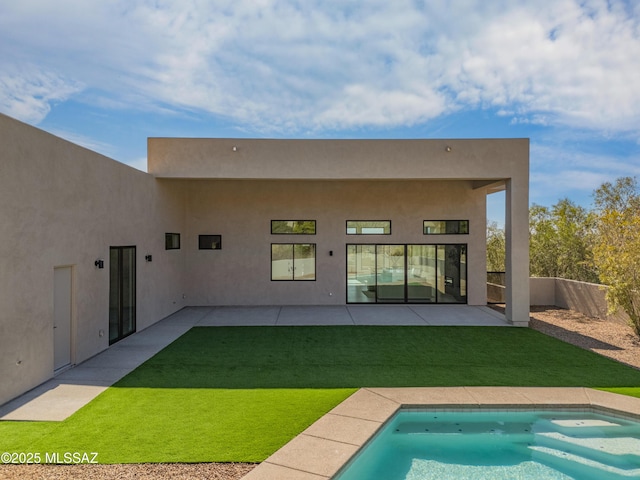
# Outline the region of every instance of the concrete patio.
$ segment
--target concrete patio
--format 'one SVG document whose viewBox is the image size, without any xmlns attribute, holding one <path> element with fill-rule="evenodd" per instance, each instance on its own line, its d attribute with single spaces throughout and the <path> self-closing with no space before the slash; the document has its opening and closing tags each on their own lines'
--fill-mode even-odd
<svg viewBox="0 0 640 480">
<path fill-rule="evenodd" d="M 120 379 L 195 326 L 302 326 L 325 325 L 472 326 L 509 326 L 503 315 L 487 307 L 459 305 L 349 305 L 336 306 L 187 307 L 144 330 L 131 335 L 90 359 L 63 372 L 32 390 L 0 407 L 0 420 L 43 421 L 63 421 Z"/>
</svg>

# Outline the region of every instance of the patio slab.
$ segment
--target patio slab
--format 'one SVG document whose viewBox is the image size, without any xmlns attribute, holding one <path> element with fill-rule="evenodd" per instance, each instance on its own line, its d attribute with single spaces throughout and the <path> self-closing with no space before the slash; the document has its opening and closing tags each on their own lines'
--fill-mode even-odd
<svg viewBox="0 0 640 480">
<path fill-rule="evenodd" d="M 281 308 L 280 313 L 277 319 L 276 325 L 281 326 L 323 325 L 353 325 L 354 321 L 349 312 L 344 306 L 285 306 Z"/>
<path fill-rule="evenodd" d="M 357 451 L 359 446 L 311 436 L 302 433 L 288 443 L 286 448 L 282 448 L 268 458 L 264 463 L 276 465 L 303 472 L 310 473 L 323 477 L 332 477 Z"/>
<path fill-rule="evenodd" d="M 306 435 L 322 438 L 358 446 L 360 445 L 379 429 L 382 423 L 378 421 L 373 421 L 365 419 L 343 416 L 330 413 L 324 416 L 308 428 L 303 433 Z"/>
<path fill-rule="evenodd" d="M 426 322 L 408 306 L 402 305 L 349 305 L 347 308 L 356 325 L 387 325 L 410 326 L 414 325 L 427 326 Z"/>
<path fill-rule="evenodd" d="M 108 388 L 108 386 L 85 385 L 77 385 L 61 383 L 55 385 L 47 385 L 47 387 L 35 392 L 32 397 L 25 397 L 23 402 L 16 402 L 7 409 L 0 409 L 1 420 L 24 421 L 61 421 L 68 417 L 68 412 L 74 412 L 78 410 Z M 52 404 L 55 408 L 49 408 Z"/>
<path fill-rule="evenodd" d="M 428 325 L 437 326 L 448 326 L 452 325 L 463 326 L 503 326 L 507 325 L 504 315 L 490 308 L 481 306 L 467 307 L 473 309 L 473 315 L 470 315 L 468 311 L 458 305 L 411 305 L 411 309 Z"/>
<path fill-rule="evenodd" d="M 256 307 L 216 307 L 197 323 L 198 326 L 275 326 L 280 313 L 281 307 L 274 306 Z"/>
<path fill-rule="evenodd" d="M 367 389 L 360 389 L 340 404 L 335 407 L 329 413 L 341 416 L 361 419 L 378 422 L 383 422 L 399 408 L 398 402 L 387 398 Z"/>
</svg>

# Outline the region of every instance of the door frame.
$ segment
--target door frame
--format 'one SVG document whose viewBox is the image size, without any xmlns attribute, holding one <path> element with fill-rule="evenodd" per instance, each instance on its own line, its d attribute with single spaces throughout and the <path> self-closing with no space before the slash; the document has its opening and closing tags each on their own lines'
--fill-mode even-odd
<svg viewBox="0 0 640 480">
<path fill-rule="evenodd" d="M 110 246 L 109 255 L 110 262 L 109 266 L 110 270 L 109 275 L 109 321 L 108 330 L 109 346 L 119 341 L 136 332 L 137 326 L 137 253 L 135 244 L 125 246 Z M 125 309 L 124 302 L 124 298 L 126 293 L 123 284 L 124 273 L 123 268 L 123 252 L 129 249 L 133 250 L 132 274 L 130 279 L 129 279 L 132 291 L 128 292 L 133 300 L 132 318 L 132 327 L 131 331 L 125 332 L 124 327 L 123 313 Z M 112 328 L 111 316 L 114 306 L 112 305 L 113 271 L 116 266 L 118 275 L 117 308 L 117 337 L 111 338 Z M 117 266 L 112 264 L 111 260 L 113 251 L 118 251 Z"/>
</svg>

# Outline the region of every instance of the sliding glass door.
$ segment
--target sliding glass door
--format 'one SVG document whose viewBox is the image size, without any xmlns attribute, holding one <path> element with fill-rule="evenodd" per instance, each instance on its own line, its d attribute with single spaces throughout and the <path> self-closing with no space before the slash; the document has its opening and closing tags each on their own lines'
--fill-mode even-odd
<svg viewBox="0 0 640 480">
<path fill-rule="evenodd" d="M 347 249 L 347 303 L 467 303 L 466 282 L 466 244 L 431 245 L 422 244 L 414 245 L 406 245 L 398 244 L 388 245 L 348 244 Z"/>
<path fill-rule="evenodd" d="M 438 245 L 437 252 L 437 298 L 438 303 L 466 303 L 467 294 L 466 289 L 466 245 Z"/>
<path fill-rule="evenodd" d="M 392 303 L 403 303 L 405 300 L 405 288 L 406 284 L 405 267 L 405 245 L 376 245 L 376 284 L 377 302 Z"/>
<path fill-rule="evenodd" d="M 412 303 L 437 303 L 436 288 L 436 245 L 409 245 L 407 248 L 407 302 Z"/>
<path fill-rule="evenodd" d="M 110 247 L 110 279 L 109 312 L 109 344 L 112 344 L 135 332 L 136 328 L 136 246 Z"/>
<path fill-rule="evenodd" d="M 347 303 L 376 303 L 376 245 L 347 245 Z"/>
</svg>

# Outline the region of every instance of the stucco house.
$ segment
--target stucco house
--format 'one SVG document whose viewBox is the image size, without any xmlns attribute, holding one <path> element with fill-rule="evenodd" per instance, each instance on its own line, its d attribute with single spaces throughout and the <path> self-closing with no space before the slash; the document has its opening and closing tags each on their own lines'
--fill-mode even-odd
<svg viewBox="0 0 640 480">
<path fill-rule="evenodd" d="M 486 305 L 486 194 L 506 190 L 507 274 L 507 319 L 518 326 L 529 324 L 528 232 L 528 199 L 529 143 L 527 139 L 356 140 L 295 140 L 152 138 L 148 140 L 148 174 L 0 114 L 0 289 L 0 405 L 41 383 L 68 366 L 84 361 L 130 334 L 143 329 L 188 305 L 322 305 L 412 303 Z"/>
</svg>

